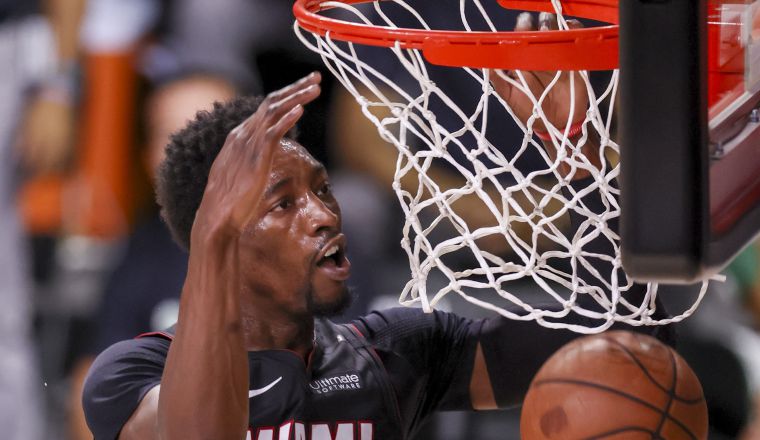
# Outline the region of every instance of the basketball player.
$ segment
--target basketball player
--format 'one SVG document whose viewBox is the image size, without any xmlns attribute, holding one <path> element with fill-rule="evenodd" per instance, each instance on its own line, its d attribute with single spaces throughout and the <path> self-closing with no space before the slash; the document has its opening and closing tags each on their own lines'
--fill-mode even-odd
<svg viewBox="0 0 760 440">
<path fill-rule="evenodd" d="M 200 115 L 183 130 L 173 136 L 159 178 L 159 196 L 164 216 L 178 242 L 190 250 L 188 273 L 182 294 L 178 324 L 168 331 L 118 343 L 101 354 L 92 367 L 85 387 L 84 404 L 89 426 L 97 439 L 209 438 L 220 439 L 268 439 L 408 439 L 434 410 L 490 409 L 519 403 L 537 369 L 557 348 L 575 336 L 570 332 L 544 329 L 533 323 L 500 318 L 472 321 L 439 311 L 427 315 L 415 309 L 397 309 L 375 312 L 348 325 L 336 325 L 323 318 L 343 309 L 350 297 L 344 283 L 350 272 L 339 207 L 332 195 L 326 170 L 299 144 L 287 135 L 303 112 L 303 106 L 319 96 L 319 74 L 313 74 L 261 100 L 239 98 Z"/>
<path fill-rule="evenodd" d="M 263 99 L 239 98 L 202 114 L 172 138 L 158 178 L 158 192 L 163 214 L 176 240 L 190 251 L 188 272 L 182 292 L 178 324 L 173 328 L 115 344 L 98 357 L 88 375 L 83 400 L 88 423 L 96 439 L 244 439 L 332 439 L 410 439 L 434 410 L 491 409 L 519 404 L 539 366 L 558 348 L 577 335 L 568 331 L 550 330 L 533 323 L 496 318 L 476 321 L 437 311 L 427 315 L 416 309 L 400 308 L 374 312 L 347 325 L 335 325 L 325 318 L 342 310 L 351 299 L 345 284 L 350 272 L 346 238 L 341 232 L 341 215 L 324 168 L 289 133 L 303 113 L 303 107 L 320 95 L 319 74 L 313 74 Z M 580 95 L 572 108 L 563 96 L 570 84 L 568 72 L 544 99 L 544 111 L 557 126 L 567 119 L 571 108 L 585 109 L 588 104 Z M 495 77 L 493 86 L 519 113 L 528 98 Z M 546 72 L 531 75 L 530 86 L 540 92 Z M 657 327 L 650 332 L 670 343 L 670 328 Z M 570 178 L 582 188 L 590 173 L 577 172 Z M 586 205 L 602 202 L 586 196 Z"/>
</svg>

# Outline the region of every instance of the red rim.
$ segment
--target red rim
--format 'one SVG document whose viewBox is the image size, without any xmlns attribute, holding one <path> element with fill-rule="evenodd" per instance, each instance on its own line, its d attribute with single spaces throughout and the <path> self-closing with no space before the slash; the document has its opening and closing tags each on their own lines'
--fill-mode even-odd
<svg viewBox="0 0 760 440">
<path fill-rule="evenodd" d="M 432 64 L 456 67 L 493 68 L 531 70 L 608 70 L 618 68 L 618 37 L 617 14 L 618 0 L 563 0 L 564 15 L 613 23 L 607 26 L 562 31 L 502 32 L 474 32 L 413 29 L 392 29 L 387 27 L 362 25 L 329 18 L 318 13 L 331 8 L 322 5 L 331 0 L 296 0 L 293 10 L 300 27 L 309 32 L 323 36 L 329 32 L 332 39 L 382 47 L 392 47 L 398 42 L 402 48 L 422 50 L 424 56 Z M 508 9 L 554 12 L 551 0 L 498 0 L 499 4 Z M 337 0 L 345 4 L 371 3 L 376 0 Z"/>
</svg>

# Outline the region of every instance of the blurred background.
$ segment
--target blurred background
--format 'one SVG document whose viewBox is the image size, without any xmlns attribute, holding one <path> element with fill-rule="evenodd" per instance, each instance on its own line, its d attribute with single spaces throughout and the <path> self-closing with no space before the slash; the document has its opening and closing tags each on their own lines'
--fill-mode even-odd
<svg viewBox="0 0 760 440">
<path fill-rule="evenodd" d="M 92 439 L 84 421 L 80 401 L 82 383 L 94 356 L 112 343 L 171 325 L 175 321 L 187 256 L 174 245 L 159 217 L 153 196 L 152 177 L 169 135 L 200 111 L 237 94 L 263 94 L 283 86 L 314 70 L 324 70 L 323 96 L 310 106 L 300 126 L 300 141 L 328 167 L 342 208 L 354 271 L 350 282 L 356 293 L 355 305 L 340 319 L 346 320 L 375 308 L 393 306 L 410 273 L 399 243 L 403 218 L 391 189 L 395 152 L 378 138 L 375 127 L 364 120 L 352 98 L 335 84 L 316 56 L 304 49 L 293 33 L 290 0 L 0 0 L 0 231 L 0 431 L 4 440 Z M 728 281 L 714 284 L 698 314 L 680 325 L 680 350 L 701 378 L 710 408 L 712 439 L 760 439 L 755 395 L 760 395 L 760 246 L 752 245 L 727 269 Z M 443 439 L 517 439 L 518 410 L 488 413 L 444 413 L 435 417 L 418 438 Z M 695 289 L 664 287 L 663 298 L 675 307 Z M 452 299 L 446 307 L 471 317 L 484 314 Z"/>
</svg>

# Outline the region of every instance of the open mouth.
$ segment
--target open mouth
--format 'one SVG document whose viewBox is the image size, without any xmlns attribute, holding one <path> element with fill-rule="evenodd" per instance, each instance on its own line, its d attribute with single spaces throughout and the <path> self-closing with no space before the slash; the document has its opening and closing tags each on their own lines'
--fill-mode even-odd
<svg viewBox="0 0 760 440">
<path fill-rule="evenodd" d="M 316 266 L 326 272 L 332 278 L 340 280 L 347 279 L 350 267 L 350 263 L 346 255 L 345 236 L 340 234 L 324 245 L 322 252 L 318 257 Z"/>
<path fill-rule="evenodd" d="M 336 244 L 329 247 L 322 258 L 317 264 L 318 266 L 333 265 L 337 267 L 341 267 L 346 261 L 345 256 L 345 252 L 344 248 Z"/>
</svg>

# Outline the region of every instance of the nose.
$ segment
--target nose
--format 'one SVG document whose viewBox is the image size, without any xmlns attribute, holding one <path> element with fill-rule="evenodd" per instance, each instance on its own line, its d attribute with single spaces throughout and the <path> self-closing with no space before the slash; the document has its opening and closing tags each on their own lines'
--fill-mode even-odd
<svg viewBox="0 0 760 440">
<path fill-rule="evenodd" d="M 339 224 L 339 215 L 327 204 L 321 199 L 313 194 L 308 195 L 305 212 L 308 226 L 311 234 L 315 235 L 324 230 L 337 229 Z"/>
</svg>

